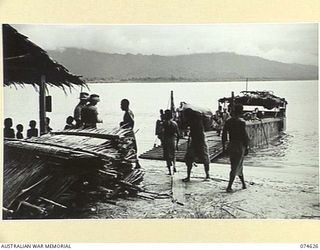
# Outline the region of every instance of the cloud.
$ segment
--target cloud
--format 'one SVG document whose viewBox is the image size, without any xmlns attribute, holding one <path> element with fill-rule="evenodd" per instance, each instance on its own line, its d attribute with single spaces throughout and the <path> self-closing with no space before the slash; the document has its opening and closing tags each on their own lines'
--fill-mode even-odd
<svg viewBox="0 0 320 250">
<path fill-rule="evenodd" d="M 74 47 L 111 53 L 119 53 L 171 55 L 198 53 L 227 52 L 263 57 L 267 59 L 291 63 L 312 64 L 317 66 L 318 60 L 318 24 L 215 24 L 213 25 L 13 25 L 20 32 L 30 37 L 30 39 L 45 49 L 49 50 L 67 47 Z"/>
</svg>

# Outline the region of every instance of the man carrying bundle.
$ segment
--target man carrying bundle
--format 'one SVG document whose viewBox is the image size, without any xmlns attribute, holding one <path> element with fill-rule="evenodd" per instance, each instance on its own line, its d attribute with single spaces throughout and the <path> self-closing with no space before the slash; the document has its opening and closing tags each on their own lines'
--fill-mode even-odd
<svg viewBox="0 0 320 250">
<path fill-rule="evenodd" d="M 93 94 L 88 98 L 89 104 L 83 107 L 81 111 L 81 118 L 84 128 L 94 128 L 98 127 L 95 125 L 98 123 L 102 123 L 102 119 L 101 121 L 98 117 L 98 111 L 96 106 L 97 104 L 100 100 L 99 95 Z"/>
<path fill-rule="evenodd" d="M 204 164 L 205 175 L 205 179 L 209 179 L 209 167 L 210 161 L 209 156 L 209 152 L 206 140 L 205 131 L 203 120 L 203 117 L 201 113 L 197 113 L 190 109 L 186 109 L 184 112 L 184 117 L 186 125 L 190 127 L 190 132 L 188 142 L 188 146 L 187 151 L 185 157 L 185 162 L 187 166 L 187 177 L 182 181 L 189 182 L 191 173 L 192 167 L 197 158 L 199 162 Z"/>
<path fill-rule="evenodd" d="M 242 188 L 245 189 L 246 187 L 243 174 L 243 164 L 244 156 L 248 154 L 248 148 L 249 138 L 245 128 L 246 125 L 244 120 L 239 117 L 242 115 L 243 110 L 243 106 L 240 104 L 236 104 L 234 107 L 234 112 L 233 117 L 226 121 L 223 129 L 222 138 L 223 152 L 225 152 L 225 143 L 227 140 L 227 135 L 229 132 L 229 140 L 228 151 L 230 158 L 231 165 L 231 169 L 229 177 L 229 183 L 226 192 L 232 192 L 232 185 L 236 176 L 239 176 L 242 184 Z"/>
</svg>

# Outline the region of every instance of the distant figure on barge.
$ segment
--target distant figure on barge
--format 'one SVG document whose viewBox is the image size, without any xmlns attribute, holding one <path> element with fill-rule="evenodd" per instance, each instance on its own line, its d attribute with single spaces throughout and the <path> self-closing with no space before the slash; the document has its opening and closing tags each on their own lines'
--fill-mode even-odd
<svg viewBox="0 0 320 250">
<path fill-rule="evenodd" d="M 232 190 L 232 185 L 236 176 L 239 176 L 242 184 L 242 188 L 246 190 L 246 185 L 244 180 L 243 169 L 243 164 L 244 156 L 248 154 L 248 150 L 249 138 L 245 128 L 246 124 L 244 120 L 239 117 L 242 115 L 243 110 L 243 106 L 240 104 L 236 104 L 234 107 L 234 113 L 232 117 L 226 121 L 223 130 L 222 136 L 223 154 L 225 151 L 225 144 L 227 140 L 227 134 L 229 134 L 229 139 L 228 152 L 230 157 L 231 169 L 229 176 L 229 181 L 228 186 L 226 191 L 230 193 L 234 190 Z"/>
<path fill-rule="evenodd" d="M 156 122 L 155 130 L 155 134 L 160 141 L 160 145 L 162 146 L 163 132 L 163 128 L 164 114 L 163 109 L 160 109 L 160 120 L 159 118 Z M 156 142 L 155 140 L 154 147 L 156 147 Z"/>
</svg>

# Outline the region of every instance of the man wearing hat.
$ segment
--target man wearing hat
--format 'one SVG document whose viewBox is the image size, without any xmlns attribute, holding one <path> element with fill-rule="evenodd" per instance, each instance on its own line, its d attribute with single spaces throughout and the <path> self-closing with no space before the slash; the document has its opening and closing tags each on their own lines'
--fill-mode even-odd
<svg viewBox="0 0 320 250">
<path fill-rule="evenodd" d="M 88 104 L 82 108 L 81 115 L 82 122 L 84 126 L 84 128 L 96 128 L 96 124 L 98 123 L 102 123 L 102 120 L 98 119 L 98 113 L 96 105 L 100 100 L 99 95 L 95 94 L 91 94 L 88 100 L 89 104 Z"/>
<path fill-rule="evenodd" d="M 76 128 L 78 128 L 82 126 L 81 112 L 84 106 L 86 106 L 87 102 L 88 102 L 89 94 L 85 92 L 81 92 L 79 97 L 80 101 L 76 107 L 75 106 L 74 113 L 74 118 L 76 122 Z"/>
</svg>

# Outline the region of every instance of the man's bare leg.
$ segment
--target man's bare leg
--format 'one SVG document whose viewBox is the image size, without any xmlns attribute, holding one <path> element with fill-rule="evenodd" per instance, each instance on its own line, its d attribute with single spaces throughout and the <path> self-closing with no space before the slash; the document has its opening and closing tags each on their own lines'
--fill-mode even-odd
<svg viewBox="0 0 320 250">
<path fill-rule="evenodd" d="M 176 159 L 174 156 L 173 161 L 173 173 L 176 173 L 177 172 L 176 167 Z"/>
<path fill-rule="evenodd" d="M 226 191 L 228 192 L 232 192 L 233 190 L 232 189 L 232 185 L 234 181 L 235 177 L 235 174 L 231 171 L 229 175 L 229 181 L 228 186 Z"/>
<path fill-rule="evenodd" d="M 192 168 L 192 164 L 194 163 L 190 162 L 192 163 L 186 163 L 187 167 L 187 177 L 182 180 L 182 181 L 187 182 L 191 181 L 190 180 L 191 172 Z"/>
<path fill-rule="evenodd" d="M 241 181 L 242 185 L 242 189 L 246 189 L 246 185 L 244 180 L 244 176 L 242 175 L 239 176 L 239 177 Z"/>
<path fill-rule="evenodd" d="M 206 175 L 205 179 L 209 179 L 210 178 L 209 171 L 209 164 L 204 164 L 205 173 Z"/>
</svg>

